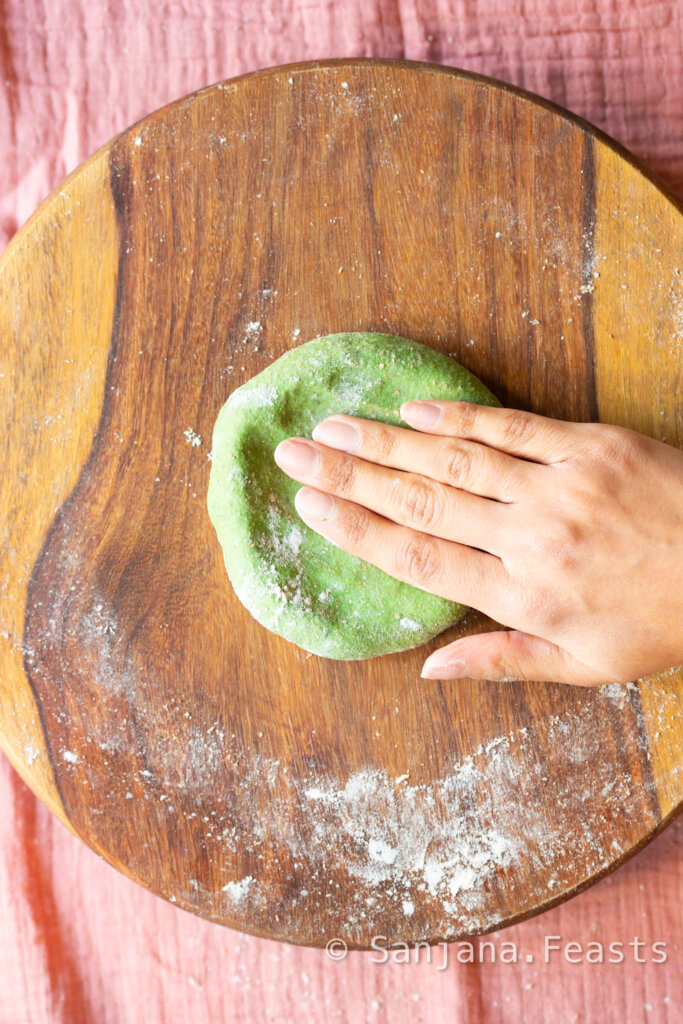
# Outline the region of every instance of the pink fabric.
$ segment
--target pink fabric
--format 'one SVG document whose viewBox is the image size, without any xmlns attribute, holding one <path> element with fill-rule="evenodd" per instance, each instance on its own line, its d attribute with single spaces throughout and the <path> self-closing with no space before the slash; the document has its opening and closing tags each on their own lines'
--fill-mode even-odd
<svg viewBox="0 0 683 1024">
<path fill-rule="evenodd" d="M 456 1020 L 462 1024 L 542 1021 L 549 1013 L 560 1022 L 673 1022 L 681 1019 L 680 941 L 683 870 L 679 853 L 683 823 L 674 825 L 628 865 L 570 903 L 498 935 L 496 942 L 516 941 L 521 957 L 535 956 L 535 963 L 471 965 L 456 964 L 454 948 L 446 971 L 437 951 L 431 964 L 375 964 L 372 954 L 354 954 L 336 964 L 323 953 L 252 939 L 196 919 L 135 886 L 74 839 L 35 799 L 4 759 L 0 760 L 0 1024 L 172 1024 L 190 1021 L 406 1022 Z M 45 195 L 90 152 L 145 113 L 213 81 L 272 64 L 330 56 L 398 56 L 452 64 L 506 79 L 557 101 L 607 130 L 642 158 L 672 186 L 683 192 L 683 15 L 678 0 L 351 0 L 334 4 L 325 0 L 194 0 L 111 0 L 4 0 L 0 5 L 0 241 L 2 247 Z M 570 964 L 557 954 L 549 964 L 542 963 L 544 935 L 577 941 L 628 942 L 637 936 L 646 942 L 645 964 L 634 963 L 632 948 L 624 965 Z M 667 963 L 652 964 L 651 943 L 666 942 Z"/>
</svg>

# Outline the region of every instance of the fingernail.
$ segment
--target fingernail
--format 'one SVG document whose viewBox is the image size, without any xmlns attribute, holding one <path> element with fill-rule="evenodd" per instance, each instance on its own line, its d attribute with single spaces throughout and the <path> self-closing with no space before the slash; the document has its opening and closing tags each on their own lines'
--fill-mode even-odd
<svg viewBox="0 0 683 1024">
<path fill-rule="evenodd" d="M 320 454 L 316 447 L 305 440 L 285 440 L 278 445 L 274 453 L 275 460 L 279 466 L 285 470 L 301 475 L 314 475 L 319 467 L 320 461 Z"/>
<path fill-rule="evenodd" d="M 443 408 L 433 403 L 427 402 L 406 402 L 401 405 L 400 410 L 401 417 L 408 422 L 421 426 L 432 428 L 437 426 L 443 418 Z"/>
<path fill-rule="evenodd" d="M 360 432 L 355 425 L 346 422 L 327 420 L 315 426 L 312 433 L 314 439 L 331 447 L 349 452 L 353 451 L 360 444 L 361 438 Z"/>
<path fill-rule="evenodd" d="M 423 667 L 421 674 L 421 678 L 438 679 L 445 679 L 460 678 L 465 676 L 467 667 L 465 661 L 460 659 L 456 660 L 447 664 L 431 664 L 428 658 Z"/>
<path fill-rule="evenodd" d="M 325 520 L 330 519 L 335 509 L 335 499 L 330 495 L 305 486 L 295 494 L 295 506 L 298 512 L 304 516 L 312 519 Z"/>
</svg>

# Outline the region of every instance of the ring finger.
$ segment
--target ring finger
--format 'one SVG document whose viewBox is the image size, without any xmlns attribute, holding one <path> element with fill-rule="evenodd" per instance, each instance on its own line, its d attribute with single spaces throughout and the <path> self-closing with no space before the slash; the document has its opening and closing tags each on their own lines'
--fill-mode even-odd
<svg viewBox="0 0 683 1024">
<path fill-rule="evenodd" d="M 479 609 L 499 622 L 504 612 L 505 598 L 509 588 L 509 578 L 501 560 L 490 554 L 415 531 L 387 520 L 366 508 L 309 487 L 303 487 L 297 493 L 295 502 L 298 512 L 309 526 L 343 549 L 372 564 L 398 579 L 434 594 Z"/>
</svg>

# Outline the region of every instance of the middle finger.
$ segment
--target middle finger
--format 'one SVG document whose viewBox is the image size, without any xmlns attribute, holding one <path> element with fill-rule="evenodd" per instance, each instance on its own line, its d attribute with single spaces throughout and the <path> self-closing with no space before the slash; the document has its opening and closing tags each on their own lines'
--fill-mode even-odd
<svg viewBox="0 0 683 1024">
<path fill-rule="evenodd" d="M 515 502 L 527 496 L 540 467 L 486 445 L 462 438 L 441 437 L 376 421 L 343 415 L 335 415 L 320 422 L 313 430 L 313 439 L 333 448 L 349 452 L 368 461 L 407 471 L 415 471 L 451 486 L 503 502 Z"/>
</svg>

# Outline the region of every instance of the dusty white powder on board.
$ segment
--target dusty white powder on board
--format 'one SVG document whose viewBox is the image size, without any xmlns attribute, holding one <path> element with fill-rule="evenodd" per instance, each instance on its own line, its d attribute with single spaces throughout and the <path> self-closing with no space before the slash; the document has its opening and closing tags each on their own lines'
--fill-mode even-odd
<svg viewBox="0 0 683 1024">
<path fill-rule="evenodd" d="M 187 443 L 194 447 L 198 447 L 202 445 L 202 437 L 197 433 L 189 426 L 183 433 Z"/>
<path fill-rule="evenodd" d="M 254 879 L 250 874 L 239 880 L 229 882 L 223 886 L 221 891 L 227 893 L 233 903 L 240 903 L 247 894 L 250 888 L 254 883 Z"/>
<path fill-rule="evenodd" d="M 606 867 L 625 851 L 628 842 L 603 826 L 605 818 L 635 819 L 642 809 L 642 799 L 622 763 L 602 757 L 600 738 L 593 727 L 595 703 L 618 704 L 624 711 L 632 686 L 603 686 L 591 699 L 540 723 L 495 736 L 455 762 L 443 776 L 425 784 L 411 784 L 408 772 L 393 776 L 375 766 L 354 771 L 340 779 L 322 769 L 292 773 L 291 767 L 275 759 L 231 747 L 228 756 L 220 729 L 197 737 L 191 764 L 176 764 L 179 786 L 192 779 L 193 792 L 200 793 L 205 778 L 207 797 L 214 801 L 216 769 L 229 762 L 231 779 L 210 825 L 214 855 L 229 864 L 232 856 L 248 854 L 256 865 L 267 855 L 291 865 L 304 884 L 291 894 L 296 905 L 306 902 L 312 912 L 332 921 L 337 903 L 327 895 L 331 877 L 342 882 L 345 936 L 363 935 L 377 907 L 412 920 L 427 912 L 432 932 L 451 936 L 495 924 L 495 901 L 512 899 L 531 862 L 545 887 L 538 891 L 539 900 L 554 898 L 573 882 L 575 861 L 580 858 L 589 875 Z M 234 909 L 251 922 L 270 912 L 272 883 L 252 869 L 253 880 Z M 558 762 L 567 766 L 564 776 L 551 779 L 552 806 L 545 797 L 548 766 L 538 759 L 535 732 L 540 730 Z M 662 690 L 660 705 L 663 724 L 676 716 L 675 698 Z M 580 818 L 575 813 L 577 799 L 583 808 Z M 255 799 L 260 810 L 254 818 Z"/>
<path fill-rule="evenodd" d="M 247 323 L 243 340 L 244 344 L 255 339 L 261 331 L 262 325 L 260 321 L 255 320 Z"/>
<path fill-rule="evenodd" d="M 364 887 L 387 887 L 403 900 L 414 902 L 413 896 L 420 891 L 440 901 L 445 909 L 450 910 L 453 897 L 479 886 L 498 868 L 507 864 L 518 847 L 517 841 L 501 832 L 495 824 L 475 826 L 471 813 L 464 814 L 460 804 L 475 791 L 472 764 L 466 761 L 434 787 L 404 785 L 398 788 L 397 780 L 376 769 L 357 772 L 350 776 L 344 787 L 317 786 L 304 792 L 310 804 L 313 835 L 315 846 L 331 842 L 333 836 L 344 851 L 347 869 Z"/>
<path fill-rule="evenodd" d="M 29 743 L 24 745 L 24 757 L 28 766 L 30 766 L 37 760 L 40 755 L 40 751 L 35 747 L 33 743 Z"/>
<path fill-rule="evenodd" d="M 368 843 L 368 851 L 370 859 L 383 864 L 390 865 L 394 863 L 397 857 L 397 851 L 380 839 L 371 839 Z"/>
</svg>

